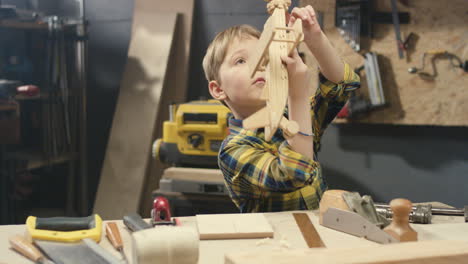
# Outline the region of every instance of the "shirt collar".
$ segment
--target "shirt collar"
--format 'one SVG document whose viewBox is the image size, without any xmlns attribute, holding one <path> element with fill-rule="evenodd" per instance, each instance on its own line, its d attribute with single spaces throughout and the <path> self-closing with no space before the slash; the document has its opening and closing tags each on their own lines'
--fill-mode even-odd
<svg viewBox="0 0 468 264">
<path fill-rule="evenodd" d="M 229 119 L 229 125 L 230 133 L 236 134 L 240 133 L 243 128 L 242 120 L 240 119 L 235 119 L 232 115 Z"/>
</svg>

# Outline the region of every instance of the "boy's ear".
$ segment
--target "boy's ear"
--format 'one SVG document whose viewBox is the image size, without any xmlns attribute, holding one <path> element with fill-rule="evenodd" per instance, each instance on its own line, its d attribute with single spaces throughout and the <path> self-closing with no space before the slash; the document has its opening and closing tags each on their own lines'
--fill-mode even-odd
<svg viewBox="0 0 468 264">
<path fill-rule="evenodd" d="M 210 81 L 208 86 L 209 90 L 210 93 L 213 98 L 219 100 L 224 100 L 228 97 L 227 96 L 225 92 L 221 87 L 217 81 L 213 80 L 214 81 Z"/>
</svg>

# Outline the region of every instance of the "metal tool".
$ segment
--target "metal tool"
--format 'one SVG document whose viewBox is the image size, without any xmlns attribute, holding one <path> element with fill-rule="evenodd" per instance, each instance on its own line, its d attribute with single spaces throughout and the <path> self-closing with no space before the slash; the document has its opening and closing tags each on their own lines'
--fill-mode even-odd
<svg viewBox="0 0 468 264">
<path fill-rule="evenodd" d="M 404 52 L 403 54 L 404 49 L 404 45 L 401 38 L 400 27 L 399 17 L 398 12 L 396 0 L 391 0 L 392 12 L 392 18 L 395 31 L 397 46 L 399 57 L 401 60 L 404 56 Z"/>
<path fill-rule="evenodd" d="M 460 68 L 467 72 L 468 72 L 468 61 L 463 62 L 460 58 L 453 54 L 452 54 L 445 50 L 431 50 L 424 52 L 421 58 L 421 68 L 413 67 L 409 68 L 407 72 L 414 74 L 418 74 L 421 78 L 425 80 L 430 81 L 434 80 L 438 74 L 437 70 L 435 66 L 435 60 L 444 58 L 449 59 L 452 66 L 456 68 Z M 431 62 L 432 69 L 432 73 L 424 71 L 426 63 L 426 58 L 432 54 L 432 64 Z"/>
<path fill-rule="evenodd" d="M 33 261 L 37 264 L 48 264 L 52 263 L 32 244 L 23 237 L 19 235 L 15 235 L 15 236 L 9 238 L 9 242 L 12 248 L 27 258 Z"/>
<path fill-rule="evenodd" d="M 117 224 L 114 222 L 110 222 L 106 224 L 106 236 L 115 249 L 120 252 L 124 261 L 127 262 L 127 259 L 123 248 L 123 244 L 119 230 Z"/>
<path fill-rule="evenodd" d="M 309 217 L 306 213 L 293 213 L 293 215 L 298 226 L 309 248 L 324 247 L 326 247 L 317 231 L 313 225 Z"/>
<path fill-rule="evenodd" d="M 418 214 L 429 215 L 438 215 L 459 216 L 464 216 L 465 222 L 468 222 L 468 205 L 463 208 L 448 208 L 432 207 L 432 205 L 429 204 L 425 205 L 417 205 L 412 207 L 412 211 L 410 214 L 410 220 L 411 218 L 411 214 L 419 209 L 420 213 Z M 391 210 L 389 205 L 380 203 L 376 203 L 375 205 L 377 209 L 377 210 L 382 209 L 387 209 Z M 422 217 L 426 217 L 428 216 L 424 216 Z"/>
<path fill-rule="evenodd" d="M 121 264 L 122 262 L 127 263 L 126 259 L 125 258 L 123 262 L 119 260 L 99 245 L 94 241 L 94 240 L 86 238 L 88 239 L 83 239 L 83 243 L 97 255 L 104 259 L 107 263 L 116 264 Z"/>
<path fill-rule="evenodd" d="M 102 220 L 98 214 L 95 214 L 87 217 L 61 217 L 41 218 L 37 218 L 33 216 L 29 216 L 26 221 L 26 226 L 30 235 L 33 239 L 46 240 L 65 242 L 72 242 L 79 241 L 85 238 L 91 238 L 96 241 L 99 242 L 101 238 Z"/>
<path fill-rule="evenodd" d="M 346 192 L 341 195 L 343 199 L 349 207 L 349 209 L 365 218 L 367 220 L 380 228 L 383 228 L 389 225 L 391 223 L 387 219 L 378 214 L 375 207 L 371 196 L 365 195 L 361 197 L 359 193 L 355 192 Z"/>
<path fill-rule="evenodd" d="M 400 242 L 394 238 L 381 229 L 377 226 L 366 219 L 360 215 L 356 213 L 339 209 L 333 208 L 328 208 L 326 212 L 323 215 L 323 221 L 322 225 L 336 230 L 360 237 L 366 238 L 366 239 L 383 244 L 395 243 Z"/>
<path fill-rule="evenodd" d="M 130 231 L 135 232 L 140 230 L 152 228 L 152 226 L 143 220 L 141 216 L 140 215 L 135 213 L 131 213 L 131 214 L 126 215 L 123 217 L 123 221 L 125 225 Z"/>
<path fill-rule="evenodd" d="M 153 204 L 153 208 L 151 211 L 151 222 L 153 226 L 162 225 L 177 225 L 177 221 L 171 217 L 170 207 L 169 202 L 165 197 L 159 196 L 154 199 Z"/>
<path fill-rule="evenodd" d="M 355 118 L 359 117 L 368 112 L 374 109 L 383 107 L 387 105 L 387 101 L 386 101 L 382 83 L 378 58 L 379 55 L 373 52 L 365 53 L 365 58 L 364 65 L 354 70 L 358 73 L 365 69 L 368 89 L 369 95 L 369 100 L 353 92 L 349 101 L 347 105 L 336 115 L 340 118 Z"/>
<path fill-rule="evenodd" d="M 48 241 L 36 240 L 34 242 L 37 246 L 51 258 L 54 263 L 79 264 L 122 264 L 119 260 L 90 239 L 84 239 L 77 243 L 65 243 Z"/>
<path fill-rule="evenodd" d="M 410 212 L 409 217 L 409 222 L 413 223 L 426 224 L 430 224 L 432 219 L 432 214 L 429 206 L 427 205 L 418 205 L 414 210 Z M 391 208 L 387 207 L 386 208 L 382 207 L 380 207 L 376 205 L 377 214 L 378 213 L 387 219 L 392 219 L 393 215 Z"/>
</svg>

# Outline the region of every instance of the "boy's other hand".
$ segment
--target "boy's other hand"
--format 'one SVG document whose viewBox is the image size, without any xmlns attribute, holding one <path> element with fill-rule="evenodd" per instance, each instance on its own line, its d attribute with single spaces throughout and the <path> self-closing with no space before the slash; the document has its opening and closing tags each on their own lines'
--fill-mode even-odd
<svg viewBox="0 0 468 264">
<path fill-rule="evenodd" d="M 296 99 L 300 98 L 308 100 L 308 99 L 311 94 L 311 89 L 309 89 L 311 78 L 311 74 L 309 69 L 305 63 L 302 60 L 299 55 L 297 49 L 294 49 L 293 53 L 289 56 L 282 56 L 281 59 L 286 65 L 288 71 L 289 77 L 289 97 L 292 99 Z"/>
<path fill-rule="evenodd" d="M 305 7 L 296 7 L 292 10 L 288 20 L 288 26 L 292 26 L 297 19 L 301 19 L 303 23 L 303 27 L 304 39 L 307 42 L 311 40 L 315 37 L 320 35 L 322 31 L 318 22 L 317 17 L 315 11 L 312 6 L 308 5 Z"/>
</svg>

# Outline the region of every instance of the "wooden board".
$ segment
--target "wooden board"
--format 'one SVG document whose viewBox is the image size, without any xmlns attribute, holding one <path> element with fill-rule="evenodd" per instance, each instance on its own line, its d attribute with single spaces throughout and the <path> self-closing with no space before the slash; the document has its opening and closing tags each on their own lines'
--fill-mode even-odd
<svg viewBox="0 0 468 264">
<path fill-rule="evenodd" d="M 220 169 L 210 169 L 192 168 L 172 167 L 164 170 L 163 178 L 169 179 L 188 180 L 202 181 L 211 182 L 224 182 L 224 177 Z"/>
<path fill-rule="evenodd" d="M 381 74 L 385 95 L 390 104 L 388 108 L 374 111 L 367 117 L 355 122 L 373 123 L 421 125 L 468 126 L 468 94 L 466 90 L 468 75 L 459 68 L 452 68 L 448 59 L 440 59 L 435 62 L 438 73 L 436 80 L 432 82 L 425 81 L 416 75 L 408 73 L 408 68 L 421 65 L 421 56 L 426 50 L 445 49 L 464 60 L 468 60 L 468 34 L 466 28 L 466 15 L 468 8 L 465 0 L 453 0 L 449 3 L 442 1 L 412 0 L 407 2 L 409 6 L 402 5 L 400 1 L 397 1 L 399 12 L 410 12 L 410 24 L 401 25 L 402 39 L 412 31 L 419 36 L 415 46 L 415 50 L 409 54 L 408 60 L 398 58 L 394 29 L 392 24 L 375 24 L 373 28 L 376 36 L 371 40 L 363 38 L 363 42 L 370 50 L 383 56 L 380 62 Z M 335 27 L 335 1 L 301 0 L 299 5 L 304 6 L 309 4 L 324 15 L 324 31 L 343 59 L 349 63 L 354 69 L 364 64 L 362 56 L 350 48 L 340 35 Z M 380 12 L 391 12 L 391 0 L 375 0 L 375 9 Z M 316 61 L 302 45 L 301 50 L 306 52 L 306 60 L 308 65 L 316 70 Z M 367 87 L 365 75 L 361 75 L 362 91 L 366 95 Z M 430 60 L 426 60 L 426 69 L 430 68 Z"/>
<path fill-rule="evenodd" d="M 366 247 L 339 249 L 329 249 L 321 248 L 305 250 L 298 250 L 254 251 L 243 253 L 226 253 L 225 264 L 249 264 L 266 263 L 270 264 L 281 263 L 307 264 L 314 263 L 326 264 L 327 263 L 334 264 L 338 263 L 343 264 L 351 263 L 356 264 L 360 263 L 371 264 L 388 264 L 392 263 L 407 264 L 436 264 L 443 263 L 447 264 L 464 263 L 468 258 L 468 243 L 460 241 L 425 241 L 421 242 L 412 242 L 384 245 L 378 245 Z"/>
<path fill-rule="evenodd" d="M 159 106 L 159 112 L 156 120 L 155 129 L 153 133 L 153 141 L 158 138 L 162 138 L 162 128 L 163 122 L 169 119 L 169 104 L 173 102 L 185 102 L 188 89 L 188 78 L 190 50 L 192 31 L 192 24 L 194 5 L 194 0 L 148 1 L 150 0 L 137 0 L 135 3 L 135 9 L 144 10 L 148 12 L 161 13 L 177 13 L 178 15 L 175 32 L 171 57 L 167 69 L 167 74 L 165 84 L 166 89 L 163 89 Z M 160 179 L 166 166 L 160 162 L 151 158 L 148 167 L 145 178 L 144 188 L 142 196 L 143 198 L 140 205 L 139 211 L 142 216 L 149 217 L 150 212 L 149 208 L 151 208 L 153 200 L 151 195 L 152 191 L 158 188 Z"/>
<path fill-rule="evenodd" d="M 254 238 L 264 238 L 273 237 L 273 231 L 272 227 L 263 214 L 219 214 L 217 215 L 197 215 L 196 217 L 199 234 L 201 240 L 220 239 L 231 239 Z"/>
<path fill-rule="evenodd" d="M 138 211 L 150 156 L 154 130 L 166 75 L 166 71 L 169 60 L 177 17 L 176 13 L 156 13 L 143 10 L 135 9 L 131 39 L 128 54 L 128 58 L 122 82 L 104 162 L 93 212 L 100 214 L 103 219 L 121 219 L 125 214 Z"/>
</svg>

